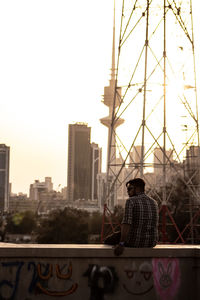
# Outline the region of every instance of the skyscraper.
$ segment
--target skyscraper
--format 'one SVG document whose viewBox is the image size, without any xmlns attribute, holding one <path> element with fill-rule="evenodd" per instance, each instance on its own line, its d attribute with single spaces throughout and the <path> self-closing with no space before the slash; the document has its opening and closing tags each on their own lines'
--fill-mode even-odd
<svg viewBox="0 0 200 300">
<path fill-rule="evenodd" d="M 98 145 L 94 143 L 92 143 L 91 146 L 91 162 L 92 166 L 91 171 L 91 200 L 96 200 L 98 199 L 97 184 L 97 174 L 101 173 L 101 169 L 102 153 L 102 149 L 98 147 Z"/>
<path fill-rule="evenodd" d="M 156 176 L 160 176 L 162 175 L 163 161 L 163 149 L 161 148 L 156 147 L 154 150 L 154 172 Z M 165 151 L 166 161 L 166 170 L 169 170 L 170 166 L 170 162 L 173 162 L 173 150 L 171 149 Z"/>
<path fill-rule="evenodd" d="M 186 151 L 186 157 L 184 163 L 184 169 L 185 177 L 187 181 L 191 185 L 198 187 L 199 190 L 200 178 L 199 172 L 200 166 L 200 159 L 199 161 L 200 155 L 200 147 L 198 146 L 191 145 Z"/>
<path fill-rule="evenodd" d="M 9 164 L 10 148 L 4 144 L 0 144 L 0 210 L 1 212 L 6 211 L 8 211 L 9 207 Z"/>
<path fill-rule="evenodd" d="M 81 123 L 69 124 L 68 145 L 68 199 L 70 202 L 75 200 L 82 199 L 87 199 L 85 200 L 91 199 L 91 171 L 92 173 L 91 166 L 91 146 L 90 142 L 91 128 L 86 125 L 88 124 Z"/>
</svg>

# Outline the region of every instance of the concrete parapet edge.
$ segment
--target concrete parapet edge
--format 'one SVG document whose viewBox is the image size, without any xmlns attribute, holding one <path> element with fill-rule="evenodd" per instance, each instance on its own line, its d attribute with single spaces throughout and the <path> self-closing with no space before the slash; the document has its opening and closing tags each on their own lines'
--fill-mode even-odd
<svg viewBox="0 0 200 300">
<path fill-rule="evenodd" d="M 94 257 L 99 258 L 104 257 L 114 257 L 113 250 L 112 246 L 92 244 L 84 244 L 80 245 L 76 244 L 62 244 L 58 245 L 52 244 L 16 244 L 0 243 L 0 258 L 5 257 L 9 258 L 13 257 L 17 258 L 18 257 L 39 257 L 62 258 L 66 257 L 71 258 L 88 258 Z M 126 248 L 122 256 L 120 257 L 133 257 L 137 258 L 144 257 L 148 258 L 151 257 L 178 257 L 176 258 L 185 257 L 200 257 L 200 246 L 194 245 L 159 245 L 154 248 Z"/>
</svg>

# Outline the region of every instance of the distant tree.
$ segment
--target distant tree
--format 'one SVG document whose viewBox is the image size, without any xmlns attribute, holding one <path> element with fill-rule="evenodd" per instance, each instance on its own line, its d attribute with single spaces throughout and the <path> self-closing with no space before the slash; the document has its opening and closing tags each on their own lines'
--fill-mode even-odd
<svg viewBox="0 0 200 300">
<path fill-rule="evenodd" d="M 175 221 L 180 231 L 181 232 L 190 221 L 189 208 L 189 200 L 190 196 L 191 196 L 188 188 L 181 179 L 177 179 L 176 185 L 171 197 L 170 202 L 172 214 Z M 174 227 L 172 227 L 171 230 L 171 236 L 174 242 L 176 239 L 178 235 Z"/>
<path fill-rule="evenodd" d="M 92 212 L 94 213 L 90 214 L 88 221 L 89 231 L 89 242 L 94 244 L 95 243 L 100 243 L 101 239 L 101 235 L 102 221 L 102 215 L 101 213 L 97 211 L 98 212 Z"/>
<path fill-rule="evenodd" d="M 1 215 L 0 218 L 0 236 L 1 242 L 3 242 L 5 238 L 6 232 L 6 221 L 5 217 Z"/>
<path fill-rule="evenodd" d="M 79 244 L 88 243 L 88 219 L 89 215 L 87 212 L 75 209 L 70 208 L 66 208 L 63 210 L 59 210 L 51 212 L 48 217 L 40 221 L 40 225 L 37 230 L 37 236 L 36 240 L 38 243 L 57 244 L 71 243 L 75 243 Z"/>
<path fill-rule="evenodd" d="M 102 214 L 99 212 L 94 212 L 90 215 L 89 220 L 89 234 L 94 234 L 98 235 L 98 234 L 100 235 L 101 234 L 102 218 Z"/>
<path fill-rule="evenodd" d="M 190 218 L 188 211 L 188 207 L 190 194 L 188 188 L 181 178 L 175 178 L 173 182 L 169 183 L 166 188 L 166 194 L 170 196 L 168 200 L 167 205 L 172 216 L 180 232 L 182 231 L 189 222 Z M 178 234 L 170 219 L 167 214 L 166 220 L 166 224 L 170 224 L 167 228 L 167 235 L 169 242 L 174 242 L 178 236 Z M 157 196 L 153 197 L 158 201 L 160 208 L 162 204 L 160 203 L 159 199 L 162 199 L 162 193 L 161 189 L 156 191 Z M 160 225 L 161 227 L 162 225 L 162 214 L 161 212 L 159 217 Z M 161 234 L 161 229 L 160 232 Z"/>
<path fill-rule="evenodd" d="M 7 217 L 7 219 L 6 232 L 10 233 L 19 234 L 29 234 L 36 229 L 36 220 L 35 215 L 34 213 L 30 211 L 25 211 L 27 212 L 23 212 L 14 214 L 9 214 Z"/>
<path fill-rule="evenodd" d="M 121 223 L 123 218 L 124 212 L 124 208 L 120 205 L 118 205 L 114 207 L 113 216 L 119 223 Z"/>
</svg>

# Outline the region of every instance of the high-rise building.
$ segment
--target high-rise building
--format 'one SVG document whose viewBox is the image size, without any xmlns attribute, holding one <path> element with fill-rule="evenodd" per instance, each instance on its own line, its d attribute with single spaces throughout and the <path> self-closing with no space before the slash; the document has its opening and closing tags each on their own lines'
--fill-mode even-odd
<svg viewBox="0 0 200 300">
<path fill-rule="evenodd" d="M 98 144 L 92 143 L 91 146 L 91 165 L 92 163 L 91 170 L 91 200 L 96 200 L 98 199 L 97 182 L 97 174 L 101 173 L 102 152 L 102 150 L 101 148 L 99 148 Z"/>
<path fill-rule="evenodd" d="M 125 203 L 125 201 L 127 198 L 126 182 L 128 177 L 128 168 L 123 168 L 120 173 L 118 177 L 118 180 L 116 186 L 117 191 L 116 192 L 116 200 L 115 205 L 119 205 L 123 207 L 124 207 Z M 121 157 L 117 157 L 116 160 L 116 169 L 118 173 L 121 167 L 122 161 L 123 163 L 123 158 Z"/>
<path fill-rule="evenodd" d="M 111 184 L 113 181 L 113 177 L 111 175 L 107 176 L 107 173 L 101 173 L 97 174 L 97 186 L 98 202 L 98 206 L 101 212 L 103 212 L 105 203 L 108 196 L 108 187 L 107 182 L 109 181 Z M 111 196 L 111 200 L 114 204 L 114 193 L 112 193 Z"/>
<path fill-rule="evenodd" d="M 10 151 L 10 147 L 9 147 L 4 144 L 0 144 L 0 210 L 1 212 L 6 211 L 8 211 L 9 207 L 9 163 Z"/>
<path fill-rule="evenodd" d="M 132 151 L 130 153 L 129 157 L 129 161 L 130 165 L 132 162 L 136 168 L 137 164 L 140 164 L 141 160 L 142 146 L 140 145 L 135 145 L 137 146 L 133 146 Z"/>
<path fill-rule="evenodd" d="M 200 167 L 200 147 L 192 145 L 186 151 L 186 158 L 184 162 L 184 173 L 186 179 L 189 184 L 195 186 L 199 189 L 200 183 L 199 169 Z"/>
<path fill-rule="evenodd" d="M 139 177 L 140 168 L 141 160 L 142 150 L 142 146 L 140 145 L 135 145 L 137 146 L 133 146 L 129 155 L 129 161 L 128 174 L 127 181 L 136 177 Z M 145 150 L 145 147 L 144 148 Z"/>
<path fill-rule="evenodd" d="M 29 194 L 30 201 L 31 200 L 41 200 L 41 194 L 45 192 L 51 192 L 53 189 L 53 184 L 51 180 L 51 177 L 45 177 L 45 182 L 40 182 L 39 180 L 35 180 L 35 182 L 34 183 L 30 185 Z"/>
<path fill-rule="evenodd" d="M 101 212 L 103 212 L 105 200 L 106 199 L 107 187 L 107 174 L 105 173 L 101 173 L 97 174 L 97 185 L 98 201 L 98 205 Z"/>
<path fill-rule="evenodd" d="M 91 147 L 90 140 L 91 128 L 86 125 L 88 124 L 81 123 L 69 124 L 68 143 L 68 200 L 71 202 L 75 200 L 82 199 L 87 199 L 85 200 L 91 199 L 91 171 L 92 173 L 91 166 Z"/>
<path fill-rule="evenodd" d="M 163 152 L 162 148 L 156 147 L 154 150 L 154 172 L 156 176 L 161 176 L 163 171 Z M 170 164 L 172 161 L 173 163 L 173 150 L 171 149 L 165 151 L 166 163 L 166 169 L 169 170 Z"/>
</svg>

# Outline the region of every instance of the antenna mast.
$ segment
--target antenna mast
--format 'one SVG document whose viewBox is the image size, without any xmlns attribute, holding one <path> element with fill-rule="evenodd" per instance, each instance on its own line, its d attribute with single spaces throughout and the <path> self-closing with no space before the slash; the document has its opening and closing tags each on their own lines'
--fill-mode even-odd
<svg viewBox="0 0 200 300">
<path fill-rule="evenodd" d="M 192 151 L 192 147 L 196 147 L 199 157 L 199 133 L 195 65 L 192 7 L 192 1 L 172 0 L 137 0 L 133 1 L 121 0 L 121 15 L 121 20 L 119 31 L 118 55 L 116 72 L 114 72 L 115 59 L 112 51 L 112 71 L 110 85 L 104 89 L 104 104 L 109 107 L 109 116 L 100 120 L 108 129 L 108 149 L 107 174 L 110 181 L 108 188 L 108 196 L 106 200 L 111 209 L 119 196 L 119 190 L 129 179 L 140 176 L 144 178 L 149 194 L 158 199 L 160 203 L 163 219 L 162 229 L 163 241 L 167 241 L 166 230 L 166 220 L 167 215 L 175 227 L 180 239 L 183 240 L 168 208 L 171 196 L 176 185 L 176 181 L 180 180 L 186 187 L 196 203 L 200 204 L 199 193 L 200 188 L 194 183 L 200 172 L 198 171 L 196 175 L 187 173 L 185 169 L 187 162 L 186 151 Z M 181 115 L 186 115 L 187 125 L 190 130 L 187 143 L 183 146 L 184 138 L 181 131 Z M 121 159 L 121 163 L 116 163 L 116 148 Z M 109 202 L 109 196 L 114 192 L 116 200 Z M 114 41 L 115 25 L 113 25 L 113 49 L 115 49 Z M 125 121 L 127 121 L 116 132 L 116 128 Z M 108 98 L 108 90 L 112 92 L 112 97 Z"/>
</svg>

